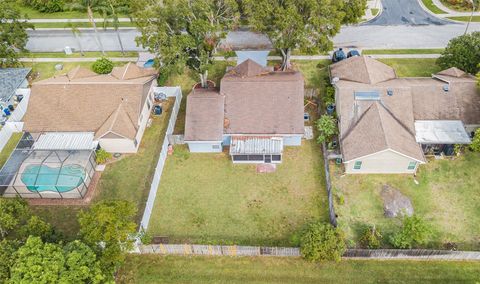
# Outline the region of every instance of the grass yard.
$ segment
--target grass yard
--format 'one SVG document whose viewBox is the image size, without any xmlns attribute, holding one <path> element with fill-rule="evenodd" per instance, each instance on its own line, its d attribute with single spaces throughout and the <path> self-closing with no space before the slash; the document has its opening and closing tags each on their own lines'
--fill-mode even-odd
<svg viewBox="0 0 480 284">
<path fill-rule="evenodd" d="M 2 168 L 5 163 L 6 163 L 8 159 L 20 140 L 23 134 L 24 133 L 13 133 L 11 137 L 4 147 L 0 153 L 0 168 Z"/>
<path fill-rule="evenodd" d="M 391 66 L 395 69 L 396 73 L 400 77 L 429 77 L 433 74 L 438 72 L 443 69 L 436 64 L 436 59 L 379 59 L 379 61 Z"/>
<path fill-rule="evenodd" d="M 62 12 L 48 13 L 43 13 L 38 11 L 34 9 L 23 5 L 19 3 L 15 6 L 20 10 L 20 14 L 24 15 L 26 14 L 28 18 L 33 19 L 83 19 L 88 17 L 86 12 L 74 11 L 69 11 L 67 10 Z M 103 18 L 101 14 L 97 12 L 94 12 L 94 18 Z M 123 15 L 118 16 L 121 17 L 127 17 L 129 16 Z"/>
<path fill-rule="evenodd" d="M 432 261 L 379 261 L 347 260 L 339 262 L 313 263 L 295 258 L 255 257 L 193 257 L 146 255 L 129 255 L 126 263 L 117 276 L 117 283 L 258 283 L 433 283 L 437 284 L 446 283 L 478 283 L 478 277 L 480 273 L 480 265 L 476 262 L 458 262 L 450 261 L 446 262 Z"/>
<path fill-rule="evenodd" d="M 419 184 L 415 184 L 412 176 L 404 175 L 353 175 L 341 176 L 341 171 L 336 166 L 333 170 L 333 181 L 336 197 L 336 212 L 339 216 L 338 221 L 350 240 L 358 241 L 362 228 L 366 225 L 376 225 L 386 238 L 397 229 L 401 221 L 397 219 L 388 219 L 383 216 L 383 203 L 379 194 L 383 185 L 387 184 L 399 190 L 411 200 L 415 213 L 422 217 L 429 223 L 433 233 L 429 241 L 429 247 L 444 248 L 447 243 L 455 243 L 460 250 L 480 250 L 480 189 L 478 175 L 480 171 L 480 153 L 468 153 L 452 161 L 448 160 L 436 160 L 421 166 L 416 178 Z M 340 199 L 344 199 L 344 204 L 341 204 Z"/>
<path fill-rule="evenodd" d="M 426 8 L 435 14 L 446 14 L 446 12 L 441 9 L 433 3 L 433 0 L 422 0 L 422 2 Z"/>
<path fill-rule="evenodd" d="M 31 67 L 33 72 L 38 72 L 38 77 L 36 77 L 34 81 L 37 81 L 49 78 L 53 76 L 67 73 L 70 70 L 78 66 L 81 66 L 87 68 L 91 68 L 93 62 L 61 62 L 61 59 L 59 59 L 59 62 L 40 62 L 42 63 L 34 62 L 23 62 L 24 67 Z M 56 70 L 54 66 L 58 64 L 63 64 L 63 70 L 59 71 Z M 127 62 L 113 62 L 115 66 L 123 66 Z"/>
<path fill-rule="evenodd" d="M 149 227 L 149 232 L 156 236 L 167 236 L 171 242 L 222 244 L 278 245 L 283 246 L 293 245 L 291 237 L 306 222 L 313 219 L 326 219 L 327 209 L 320 147 L 313 141 L 304 142 L 301 147 L 290 147 L 285 150 L 283 163 L 278 166 L 275 173 L 267 174 L 257 174 L 254 165 L 234 165 L 231 161 L 228 153 L 215 153 L 199 154 L 189 153 L 185 146 L 177 146 L 173 155 L 167 159 Z"/>
<path fill-rule="evenodd" d="M 440 54 L 445 50 L 440 48 L 438 49 L 366 49 L 362 50 L 362 54 L 365 55 L 389 54 Z"/>
<path fill-rule="evenodd" d="M 456 21 L 466 22 L 470 21 L 470 17 L 471 16 L 459 16 L 455 17 L 449 17 L 447 18 Z M 472 20 L 472 22 L 480 22 L 480 16 L 474 16 L 471 18 Z"/>
<path fill-rule="evenodd" d="M 35 28 L 35 29 L 44 28 L 64 28 L 68 30 L 71 28 L 68 25 L 68 23 L 62 22 L 45 22 L 43 23 L 33 23 Z M 75 22 L 75 26 L 78 28 L 93 28 L 92 24 L 88 22 Z M 96 22 L 97 28 L 97 29 L 101 30 L 106 27 L 113 27 L 113 24 L 110 22 L 107 23 L 105 27 L 103 21 L 98 21 L 100 22 Z M 117 27 L 135 27 L 135 24 L 131 22 L 119 22 Z"/>
<path fill-rule="evenodd" d="M 470 3 L 472 2 L 468 1 L 455 1 L 457 4 L 452 3 L 452 1 L 446 0 L 440 0 L 446 7 L 455 11 L 466 12 L 470 12 L 472 11 L 471 7 L 470 7 L 465 4 Z M 476 11 L 480 11 L 480 9 L 478 6 L 476 9 Z M 475 5 L 477 6 L 479 4 L 476 3 Z"/>
<path fill-rule="evenodd" d="M 153 121 L 151 126 L 147 128 L 143 136 L 139 150 L 136 154 L 127 155 L 119 161 L 108 165 L 102 175 L 97 188 L 97 194 L 94 201 L 119 199 L 130 201 L 138 208 L 137 219 L 138 222 L 141 218 L 148 195 L 153 174 L 156 166 L 170 116 L 174 99 L 170 99 L 163 107 L 164 111 L 162 115 L 158 117 L 152 117 Z"/>
<path fill-rule="evenodd" d="M 30 58 L 94 58 L 103 57 L 103 54 L 100 52 L 84 52 L 84 56 L 81 55 L 80 52 L 75 52 L 69 56 L 63 52 L 29 52 L 31 53 L 22 54 L 21 57 Z M 126 52 L 123 54 L 119 52 L 110 51 L 106 53 L 105 57 L 109 58 L 110 57 L 138 57 L 138 52 Z"/>
</svg>

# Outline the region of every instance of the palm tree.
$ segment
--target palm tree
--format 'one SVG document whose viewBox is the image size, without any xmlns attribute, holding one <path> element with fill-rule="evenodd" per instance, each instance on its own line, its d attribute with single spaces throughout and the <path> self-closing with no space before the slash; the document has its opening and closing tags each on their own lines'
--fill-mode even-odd
<svg viewBox="0 0 480 284">
<path fill-rule="evenodd" d="M 120 6 L 115 5 L 114 1 L 110 0 L 106 0 L 108 1 L 108 10 L 104 10 L 104 28 L 106 28 L 108 19 L 111 17 L 112 21 L 112 24 L 117 36 L 117 38 L 119 42 L 122 54 L 123 55 L 125 55 L 123 44 L 123 43 L 120 36 L 119 28 L 120 24 L 118 16 L 118 12 L 123 13 L 128 13 L 129 11 L 128 7 Z"/>
<path fill-rule="evenodd" d="M 79 36 L 81 33 L 77 26 L 78 25 L 76 25 L 70 21 L 68 21 L 67 26 L 67 27 L 71 29 L 71 31 L 75 38 L 79 47 L 80 52 L 81 56 L 84 56 L 84 54 L 83 50 Z"/>
<path fill-rule="evenodd" d="M 86 11 L 88 16 L 89 21 L 92 25 L 94 29 L 96 40 L 103 55 L 105 55 L 105 51 L 102 43 L 99 36 L 93 12 L 96 11 L 104 11 L 105 8 L 105 4 L 103 0 L 75 0 L 69 5 L 72 10 Z"/>
</svg>

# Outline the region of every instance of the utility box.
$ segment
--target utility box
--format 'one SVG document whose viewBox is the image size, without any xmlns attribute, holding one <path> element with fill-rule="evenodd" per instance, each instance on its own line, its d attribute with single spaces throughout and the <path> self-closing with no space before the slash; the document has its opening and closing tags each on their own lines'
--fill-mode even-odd
<svg viewBox="0 0 480 284">
<path fill-rule="evenodd" d="M 65 46 L 64 51 L 66 55 L 72 55 L 73 53 L 72 48 L 68 46 Z"/>
</svg>

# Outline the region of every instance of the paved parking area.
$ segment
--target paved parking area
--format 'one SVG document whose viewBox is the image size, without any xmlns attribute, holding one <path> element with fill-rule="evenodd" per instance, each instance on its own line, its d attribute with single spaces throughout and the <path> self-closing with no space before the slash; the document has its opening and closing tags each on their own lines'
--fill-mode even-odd
<svg viewBox="0 0 480 284">
<path fill-rule="evenodd" d="M 370 21 L 363 24 L 364 25 L 378 25 L 382 26 L 395 25 L 440 25 L 453 24 L 453 22 L 439 18 L 438 18 L 427 12 L 422 8 L 417 0 L 382 0 L 383 9 L 382 13 L 377 17 Z"/>
</svg>

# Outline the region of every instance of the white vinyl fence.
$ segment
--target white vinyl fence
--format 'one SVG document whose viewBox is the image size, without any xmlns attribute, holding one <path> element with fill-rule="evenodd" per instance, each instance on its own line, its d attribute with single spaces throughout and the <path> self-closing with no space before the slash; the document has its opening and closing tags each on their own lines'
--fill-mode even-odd
<svg viewBox="0 0 480 284">
<path fill-rule="evenodd" d="M 0 131 L 0 152 L 5 146 L 11 137 L 13 133 L 22 132 L 23 128 L 23 123 L 21 121 L 26 112 L 30 95 L 30 89 L 18 89 L 16 93 L 19 94 L 23 94 L 23 99 L 17 106 Z"/>
<path fill-rule="evenodd" d="M 152 211 L 158 188 L 160 184 L 161 177 L 167 155 L 169 142 L 168 141 L 168 136 L 173 133 L 173 132 L 182 100 L 182 93 L 180 87 L 157 87 L 154 92 L 161 92 L 165 93 L 169 97 L 175 97 L 175 101 L 170 117 L 167 130 L 165 136 L 160 154 L 153 178 L 150 189 L 144 212 L 142 219 L 140 223 L 140 232 L 147 230 Z"/>
</svg>

